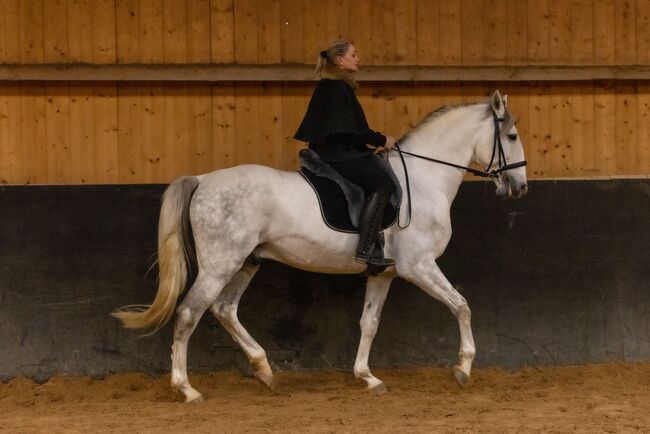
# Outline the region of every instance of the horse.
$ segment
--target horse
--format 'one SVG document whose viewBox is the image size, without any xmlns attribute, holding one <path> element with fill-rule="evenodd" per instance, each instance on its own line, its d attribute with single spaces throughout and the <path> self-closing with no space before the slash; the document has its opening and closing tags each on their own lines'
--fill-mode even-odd
<svg viewBox="0 0 650 434">
<path fill-rule="evenodd" d="M 254 258 L 270 259 L 307 271 L 340 274 L 363 273 L 366 265 L 354 259 L 358 234 L 334 231 L 324 223 L 316 195 L 298 172 L 289 172 L 258 165 L 241 165 L 197 176 L 184 176 L 172 182 L 163 195 L 158 232 L 159 287 L 152 305 L 126 306 L 112 313 L 128 328 L 158 330 L 176 313 L 172 352 L 171 386 L 184 395 L 186 402 L 202 402 L 202 395 L 190 385 L 187 372 L 187 348 L 189 339 L 203 314 L 209 309 L 246 354 L 258 380 L 270 388 L 274 377 L 265 352 L 239 321 L 237 315 L 239 300 L 260 266 Z M 507 98 L 495 91 L 489 99 L 478 103 L 443 107 L 431 113 L 398 142 L 403 159 L 388 159 L 403 189 L 408 181 L 410 222 L 405 228 L 395 224 L 384 230 L 386 254 L 395 260 L 395 265 L 367 278 L 365 298 L 360 322 L 361 336 L 353 371 L 355 376 L 365 382 L 368 389 L 378 393 L 386 391 L 385 383 L 371 374 L 368 363 L 370 348 L 377 330 L 383 305 L 393 279 L 399 275 L 448 307 L 456 318 L 460 329 L 459 363 L 452 368 L 456 381 L 462 386 L 469 380 L 475 351 L 471 325 L 471 312 L 465 299 L 444 276 L 435 261 L 445 250 L 452 234 L 450 209 L 469 164 L 492 165 L 497 153 L 499 169 L 493 173 L 497 196 L 518 198 L 527 192 L 527 184 L 523 148 L 513 116 L 507 108 Z M 187 283 L 188 262 L 197 261 L 197 277 L 177 307 L 178 300 Z M 407 212 L 402 205 L 401 214 L 406 217 Z"/>
</svg>

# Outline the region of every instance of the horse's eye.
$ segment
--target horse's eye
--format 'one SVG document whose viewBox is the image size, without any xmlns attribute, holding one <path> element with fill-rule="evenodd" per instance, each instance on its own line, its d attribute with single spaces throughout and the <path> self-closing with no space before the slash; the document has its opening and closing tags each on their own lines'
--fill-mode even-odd
<svg viewBox="0 0 650 434">
<path fill-rule="evenodd" d="M 517 138 L 517 134 L 508 134 L 508 138 L 512 141 L 515 141 Z"/>
</svg>

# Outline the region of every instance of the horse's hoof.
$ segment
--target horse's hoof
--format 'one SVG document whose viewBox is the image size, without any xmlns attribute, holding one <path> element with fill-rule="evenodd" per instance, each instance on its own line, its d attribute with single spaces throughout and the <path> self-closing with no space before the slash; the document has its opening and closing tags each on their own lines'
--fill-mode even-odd
<svg viewBox="0 0 650 434">
<path fill-rule="evenodd" d="M 199 395 L 191 399 L 187 398 L 186 403 L 197 404 L 203 403 L 205 401 L 202 395 L 200 393 Z"/>
<path fill-rule="evenodd" d="M 454 369 L 454 376 L 458 384 L 462 387 L 466 386 L 470 378 L 468 374 L 464 372 L 457 366 L 455 366 Z"/>
<path fill-rule="evenodd" d="M 273 389 L 273 376 L 272 374 L 256 372 L 255 376 L 257 379 L 259 381 L 272 391 Z"/>
<path fill-rule="evenodd" d="M 384 383 L 380 383 L 375 386 L 369 389 L 371 393 L 378 396 L 379 395 L 383 395 L 381 394 L 387 393 L 387 388 Z"/>
</svg>

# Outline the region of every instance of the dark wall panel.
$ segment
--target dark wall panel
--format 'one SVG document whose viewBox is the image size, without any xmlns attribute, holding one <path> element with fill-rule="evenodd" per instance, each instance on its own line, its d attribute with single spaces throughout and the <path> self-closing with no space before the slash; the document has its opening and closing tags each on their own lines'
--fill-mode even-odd
<svg viewBox="0 0 650 434">
<path fill-rule="evenodd" d="M 532 182 L 530 194 L 518 201 L 497 201 L 491 183 L 463 183 L 453 208 L 454 235 L 445 255 L 438 261 L 449 279 L 462 290 L 472 309 L 478 366 L 495 365 L 513 368 L 521 365 L 650 360 L 650 252 L 650 182 L 643 180 Z M 172 324 L 151 337 L 139 338 L 135 332 L 125 330 L 108 314 L 119 305 L 150 302 L 155 292 L 155 269 L 146 274 L 154 259 L 159 205 L 164 186 L 88 186 L 80 187 L 24 186 L 0 187 L 0 379 L 23 375 L 42 380 L 58 373 L 99 376 L 132 370 L 158 374 L 169 371 Z M 265 348 L 275 368 L 352 368 L 359 337 L 358 323 L 363 297 L 363 278 L 355 276 L 330 276 L 301 272 L 276 263 L 265 263 L 241 301 L 240 320 Z M 371 367 L 455 364 L 458 347 L 458 328 L 454 318 L 442 305 L 398 278 L 392 286 L 371 356 Z M 206 314 L 190 342 L 189 364 L 193 371 L 239 368 L 248 371 L 246 358 L 213 318 Z"/>
</svg>

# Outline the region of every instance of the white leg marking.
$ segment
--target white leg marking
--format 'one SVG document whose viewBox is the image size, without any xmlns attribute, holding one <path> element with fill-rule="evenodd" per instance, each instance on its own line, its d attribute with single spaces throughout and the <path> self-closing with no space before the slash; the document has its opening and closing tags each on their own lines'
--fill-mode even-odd
<svg viewBox="0 0 650 434">
<path fill-rule="evenodd" d="M 256 373 L 256 377 L 268 387 L 270 388 L 272 384 L 273 374 L 264 350 L 252 337 L 239 321 L 237 314 L 238 307 L 241 297 L 260 266 L 254 266 L 249 264 L 245 264 L 224 289 L 216 301 L 210 308 L 211 311 L 229 333 L 235 342 L 237 342 L 248 358 L 250 363 L 255 367 Z"/>
<path fill-rule="evenodd" d="M 448 281 L 439 268 L 434 258 L 428 257 L 419 262 L 408 275 L 404 277 L 419 287 L 427 293 L 447 306 L 458 320 L 460 332 L 459 364 L 454 367 L 454 375 L 459 384 L 464 385 L 469 379 L 473 360 L 475 356 L 475 347 L 471 325 L 471 312 L 465 299 Z"/>
<path fill-rule="evenodd" d="M 355 377 L 363 380 L 367 383 L 368 389 L 381 393 L 385 391 L 385 387 L 382 381 L 373 376 L 370 371 L 368 364 L 370 349 L 378 327 L 381 313 L 392 279 L 392 277 L 376 276 L 370 276 L 367 282 L 365 299 L 363 309 L 363 313 L 360 321 L 361 333 L 361 337 L 354 368 Z"/>
<path fill-rule="evenodd" d="M 177 309 L 177 315 L 174 333 L 174 343 L 172 347 L 172 361 L 171 386 L 184 394 L 186 402 L 199 402 L 203 400 L 202 395 L 190 385 L 187 372 L 187 346 L 190 337 L 203 314 L 217 297 L 228 280 L 223 278 L 213 278 L 200 274 L 194 284 L 185 297 L 182 303 Z"/>
</svg>

